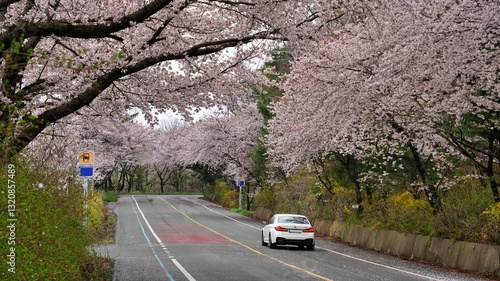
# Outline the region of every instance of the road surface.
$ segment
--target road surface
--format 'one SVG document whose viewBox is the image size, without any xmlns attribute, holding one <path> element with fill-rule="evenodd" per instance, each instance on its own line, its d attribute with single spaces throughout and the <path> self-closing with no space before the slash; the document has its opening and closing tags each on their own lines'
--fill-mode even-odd
<svg viewBox="0 0 500 281">
<path fill-rule="evenodd" d="M 167 195 L 128 195 L 120 197 L 114 211 L 118 216 L 116 243 L 100 249 L 105 254 L 115 259 L 115 269 L 114 280 L 119 281 L 187 280 L 212 281 L 291 280 L 411 280 L 480 280 L 473 277 L 428 266 L 321 239 L 317 239 L 315 251 L 301 250 L 293 246 L 270 249 L 261 245 L 260 236 L 262 224 L 248 218 L 230 212 L 197 196 Z"/>
</svg>

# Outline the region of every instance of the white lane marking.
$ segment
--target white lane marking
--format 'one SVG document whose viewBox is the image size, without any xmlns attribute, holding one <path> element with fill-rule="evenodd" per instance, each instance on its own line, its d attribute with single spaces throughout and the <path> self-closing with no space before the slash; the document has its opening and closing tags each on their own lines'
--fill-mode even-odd
<svg viewBox="0 0 500 281">
<path fill-rule="evenodd" d="M 172 261 L 179 269 L 188 279 L 188 280 L 192 281 L 191 280 L 195 281 L 195 279 L 190 275 L 188 271 L 184 269 L 182 265 L 175 259 L 172 257 L 171 259 Z"/>
<path fill-rule="evenodd" d="M 349 258 L 359 261 L 367 263 L 373 265 L 388 269 L 401 272 L 407 274 L 417 276 L 426 279 L 431 280 L 438 281 L 441 279 L 437 279 L 412 272 L 381 264 L 362 259 L 325 248 L 316 246 L 316 248 L 324 250 L 333 253 Z M 202 204 L 189 199 L 183 199 L 190 201 L 203 207 L 207 209 L 212 212 L 227 218 L 238 223 L 254 229 L 260 230 L 261 228 L 256 227 L 252 225 L 245 223 L 242 222 L 223 214 L 206 206 Z"/>
<path fill-rule="evenodd" d="M 412 275 L 426 279 L 431 280 L 439 281 L 442 279 L 437 279 L 412 272 L 381 264 L 362 259 L 352 256 L 345 254 L 332 250 L 325 248 L 320 247 L 316 247 L 316 248 L 324 250 L 330 252 L 349 258 L 370 264 L 388 269 L 401 272 L 407 274 Z"/>
<path fill-rule="evenodd" d="M 149 229 L 157 241 L 161 244 L 162 242 L 161 240 L 154 231 L 149 223 L 149 222 L 146 218 L 134 196 L 132 196 L 133 199 L 136 204 L 137 207 L 141 215 Z"/>
<path fill-rule="evenodd" d="M 136 218 L 138 221 L 140 227 L 143 234 L 146 239 L 149 246 L 152 251 L 153 254 L 157 260 L 159 264 L 170 281 L 174 281 L 174 279 L 169 272 L 162 261 L 157 254 L 148 236 L 147 235 L 145 230 L 139 217 L 136 209 L 132 202 L 132 205 Z"/>
<path fill-rule="evenodd" d="M 157 241 L 162 247 L 167 254 L 169 258 L 178 268 L 185 276 L 189 281 L 196 281 L 179 262 L 175 259 L 173 257 L 169 252 L 167 248 L 158 236 L 149 223 L 141 209 L 137 201 L 133 195 L 132 198 L 134 200 L 138 210 L 149 229 Z"/>
</svg>

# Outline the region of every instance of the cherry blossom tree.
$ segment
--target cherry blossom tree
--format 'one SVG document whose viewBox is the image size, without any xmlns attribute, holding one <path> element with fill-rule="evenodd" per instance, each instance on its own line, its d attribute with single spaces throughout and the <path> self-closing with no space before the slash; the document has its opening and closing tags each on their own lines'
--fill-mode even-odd
<svg viewBox="0 0 500 281">
<path fill-rule="evenodd" d="M 204 165 L 214 170 L 221 169 L 229 176 L 235 176 L 239 174 L 244 174 L 249 176 L 252 170 L 253 163 L 249 155 L 256 144 L 262 122 L 262 118 L 254 105 L 248 105 L 243 107 L 240 111 L 229 113 L 222 113 L 224 116 L 213 116 L 176 130 L 173 142 L 169 144 L 169 149 L 174 155 L 175 162 L 185 167 L 197 164 Z"/>
<path fill-rule="evenodd" d="M 136 123 L 132 120 L 127 120 L 119 122 L 103 116 L 96 118 L 91 122 L 83 122 L 79 116 L 73 116 L 73 118 L 65 118 L 63 122 L 59 122 L 50 126 L 37 138 L 28 145 L 24 151 L 32 157 L 36 157 L 42 162 L 48 163 L 48 166 L 56 170 L 74 170 L 77 174 L 77 158 L 80 151 L 89 150 L 94 152 L 94 179 L 99 182 L 103 180 L 120 165 L 141 164 L 152 164 L 157 160 L 162 144 L 160 140 L 161 133 L 147 126 Z"/>
<path fill-rule="evenodd" d="M 149 110 L 153 105 L 161 109 L 167 106 L 181 111 L 186 105 L 200 106 L 217 101 L 220 96 L 239 93 L 236 71 L 228 72 L 244 58 L 251 57 L 251 47 L 245 48 L 241 45 L 257 39 L 271 37 L 274 29 L 251 16 L 254 4 L 223 1 L 180 1 L 158 0 L 145 3 L 141 1 L 108 1 L 104 2 L 86 1 L 2 1 L 0 8 L 2 25 L 0 35 L 2 94 L 1 102 L 2 134 L 2 152 L 13 155 L 22 149 L 49 125 L 87 106 L 97 109 L 120 104 L 119 109 L 132 105 Z M 223 58 L 212 55 L 234 46 L 239 54 Z M 221 85 L 230 81 L 234 84 L 230 91 L 221 89 Z M 174 75 L 174 71 L 180 71 L 181 75 Z"/>
<path fill-rule="evenodd" d="M 174 141 L 169 143 L 169 148 L 179 166 L 199 170 L 201 167 L 202 177 L 211 174 L 208 180 L 213 179 L 213 175 L 221 174 L 229 179 L 234 180 L 244 177 L 246 181 L 245 188 L 245 193 L 248 211 L 258 188 L 250 188 L 250 183 L 256 180 L 255 170 L 255 164 L 251 156 L 257 144 L 263 122 L 263 119 L 255 104 L 245 104 L 241 105 L 240 109 L 231 112 L 225 111 L 210 117 L 205 118 L 182 128 L 175 130 Z"/>
<path fill-rule="evenodd" d="M 227 106 L 234 105 L 248 92 L 247 82 L 258 84 L 263 81 L 242 62 L 266 56 L 265 50 L 284 40 L 305 42 L 320 33 L 318 27 L 329 21 L 334 14 L 335 1 L 306 0 L 302 1 L 234 0 L 193 0 L 111 1 L 55 0 L 49 1 L 29 0 L 14 0 L 0 2 L 0 75 L 2 91 L 0 106 L 2 159 L 15 155 L 38 136 L 47 126 L 72 114 L 100 114 L 102 108 L 113 108 L 115 116 L 126 115 L 131 106 L 142 110 L 151 123 L 157 122 L 151 113 L 153 108 L 159 112 L 169 109 L 184 113 L 194 109 L 223 104 Z"/>
<path fill-rule="evenodd" d="M 292 171 L 301 163 L 326 157 L 333 152 L 342 155 L 352 155 L 357 159 L 378 159 L 373 168 L 388 167 L 393 171 L 405 172 L 402 161 L 411 164 L 412 170 L 417 171 L 417 187 L 423 190 L 435 211 L 440 210 L 439 186 L 445 186 L 446 179 L 453 168 L 451 158 L 463 157 L 465 151 L 457 148 L 457 134 L 450 138 L 451 128 L 442 126 L 444 122 L 453 119 L 459 124 L 471 113 L 483 120 L 478 126 L 498 131 L 499 93 L 499 24 L 500 4 L 488 1 L 374 1 L 355 4 L 345 0 L 350 9 L 339 10 L 339 20 L 331 23 L 330 35 L 308 45 L 295 54 L 296 59 L 292 72 L 282 85 L 286 95 L 273 105 L 277 117 L 270 122 L 270 135 L 267 141 L 269 153 L 275 164 Z M 485 155 L 498 153 L 498 135 L 494 135 L 494 144 Z M 475 160 L 483 164 L 487 158 L 479 157 Z M 497 201 L 498 191 L 492 190 Z M 388 169 L 378 175 L 383 177 Z"/>
</svg>

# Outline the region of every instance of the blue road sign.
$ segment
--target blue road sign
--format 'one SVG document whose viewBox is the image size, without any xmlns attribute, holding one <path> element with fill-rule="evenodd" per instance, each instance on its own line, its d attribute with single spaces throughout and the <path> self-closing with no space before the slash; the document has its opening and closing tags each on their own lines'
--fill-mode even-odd
<svg viewBox="0 0 500 281">
<path fill-rule="evenodd" d="M 93 166 L 91 165 L 81 165 L 83 166 L 79 166 L 79 168 L 80 176 L 85 177 L 92 177 L 93 175 Z"/>
<path fill-rule="evenodd" d="M 237 185 L 241 187 L 245 185 L 245 181 L 243 180 L 239 180 L 237 183 Z"/>
</svg>

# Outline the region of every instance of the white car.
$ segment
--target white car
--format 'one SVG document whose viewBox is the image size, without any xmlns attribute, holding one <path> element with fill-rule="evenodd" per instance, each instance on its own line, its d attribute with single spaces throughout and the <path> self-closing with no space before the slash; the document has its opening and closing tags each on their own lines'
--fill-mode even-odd
<svg viewBox="0 0 500 281">
<path fill-rule="evenodd" d="M 300 248 L 306 246 L 308 250 L 314 250 L 315 244 L 315 238 L 314 229 L 306 216 L 295 214 L 276 214 L 268 221 L 270 222 L 262 221 L 265 225 L 262 230 L 261 242 L 263 246 L 269 246 L 270 248 L 274 248 L 278 245 L 296 245 Z"/>
</svg>

